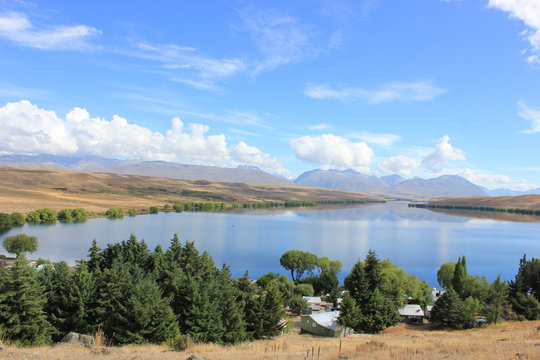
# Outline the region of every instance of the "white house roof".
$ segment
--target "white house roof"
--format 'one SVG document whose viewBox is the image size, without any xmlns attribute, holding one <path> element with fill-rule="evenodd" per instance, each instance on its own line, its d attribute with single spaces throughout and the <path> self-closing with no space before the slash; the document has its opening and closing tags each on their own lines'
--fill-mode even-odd
<svg viewBox="0 0 540 360">
<path fill-rule="evenodd" d="M 307 301 L 310 304 L 320 304 L 321 302 L 321 298 L 319 297 L 313 297 L 303 296 L 303 299 Z"/>
<path fill-rule="evenodd" d="M 313 321 L 322 326 L 329 329 L 336 330 L 336 329 L 338 325 L 338 318 L 340 314 L 340 311 L 331 311 L 329 312 L 325 312 L 309 315 L 309 316 Z"/>
<path fill-rule="evenodd" d="M 424 313 L 419 305 L 413 304 L 409 304 L 399 308 L 398 307 L 398 311 L 401 316 L 424 316 Z"/>
</svg>

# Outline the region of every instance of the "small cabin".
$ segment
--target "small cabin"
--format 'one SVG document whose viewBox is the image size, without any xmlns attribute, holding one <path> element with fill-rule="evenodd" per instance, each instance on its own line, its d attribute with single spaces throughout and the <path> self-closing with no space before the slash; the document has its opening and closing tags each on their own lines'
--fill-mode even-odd
<svg viewBox="0 0 540 360">
<path fill-rule="evenodd" d="M 412 324 L 422 324 L 424 317 L 424 313 L 422 309 L 419 305 L 415 304 L 409 304 L 402 307 L 398 308 L 399 315 L 400 315 L 405 323 Z"/>
<path fill-rule="evenodd" d="M 323 312 L 315 314 L 307 315 L 301 317 L 301 332 L 306 332 L 315 335 L 319 336 L 334 337 L 339 337 L 343 336 L 345 329 L 339 322 L 338 319 L 340 311 L 332 311 L 328 312 Z"/>
</svg>

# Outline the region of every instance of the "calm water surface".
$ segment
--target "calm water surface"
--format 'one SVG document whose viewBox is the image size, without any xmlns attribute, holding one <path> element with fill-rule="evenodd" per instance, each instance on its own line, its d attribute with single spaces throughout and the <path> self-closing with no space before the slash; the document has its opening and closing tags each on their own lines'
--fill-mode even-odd
<svg viewBox="0 0 540 360">
<path fill-rule="evenodd" d="M 239 213 L 164 213 L 131 217 L 116 220 L 104 219 L 91 219 L 84 223 L 60 223 L 45 225 L 26 225 L 22 228 L 15 228 L 0 236 L 0 240 L 6 236 L 22 233 L 39 237 L 39 249 L 31 258 L 43 257 L 55 261 L 65 260 L 73 265 L 77 259 L 85 257 L 94 237 L 102 248 L 108 243 L 128 239 L 132 232 L 139 239 L 144 238 L 151 249 L 160 244 L 165 250 L 174 233 L 178 233 L 182 240 L 194 241 L 200 251 L 207 250 L 219 267 L 224 262 L 230 266 L 234 276 L 241 276 L 247 270 L 254 279 L 270 271 L 286 273 L 279 263 L 280 256 L 287 250 L 300 249 L 343 262 L 341 281 L 358 259 L 363 259 L 369 249 L 374 249 L 381 259 L 389 259 L 399 267 L 437 287 L 436 271 L 443 262 L 457 261 L 458 256 L 466 255 L 469 274 L 485 275 L 491 282 L 500 274 L 504 280 L 514 279 L 520 259 L 525 252 L 528 257 L 540 257 L 540 222 L 526 223 L 479 219 L 437 213 L 424 209 L 408 208 L 406 204 L 388 203 L 341 209 L 322 209 L 264 210 Z"/>
</svg>

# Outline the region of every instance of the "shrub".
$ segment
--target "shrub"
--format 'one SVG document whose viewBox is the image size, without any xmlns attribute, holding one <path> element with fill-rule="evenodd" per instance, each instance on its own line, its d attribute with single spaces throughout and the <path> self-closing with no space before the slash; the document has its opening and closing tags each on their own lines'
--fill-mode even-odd
<svg viewBox="0 0 540 360">
<path fill-rule="evenodd" d="M 11 221 L 13 226 L 21 226 L 25 224 L 25 218 L 22 213 L 15 212 L 10 215 Z"/>
<path fill-rule="evenodd" d="M 112 219 L 117 218 L 122 218 L 124 215 L 123 209 L 121 208 L 112 207 L 108 209 L 105 214 L 107 217 Z"/>
<path fill-rule="evenodd" d="M 173 206 L 174 210 L 177 212 L 182 212 L 184 209 L 184 205 L 180 203 L 175 203 Z"/>
<path fill-rule="evenodd" d="M 58 220 L 63 221 L 70 221 L 72 220 L 71 209 L 62 209 L 58 214 Z"/>
<path fill-rule="evenodd" d="M 175 351 L 184 351 L 186 350 L 193 345 L 193 341 L 190 335 L 188 334 L 182 334 L 177 337 L 177 338 L 173 345 Z"/>
<path fill-rule="evenodd" d="M 158 207 L 154 206 L 153 206 L 149 208 L 149 213 L 152 214 L 157 214 L 159 212 Z"/>
<path fill-rule="evenodd" d="M 313 296 L 314 294 L 314 289 L 312 285 L 310 284 L 305 283 L 301 283 L 301 284 L 296 285 L 294 289 L 294 293 L 303 296 Z"/>
<path fill-rule="evenodd" d="M 130 208 L 128 211 L 128 215 L 131 216 L 135 216 L 136 210 L 134 208 Z"/>
</svg>

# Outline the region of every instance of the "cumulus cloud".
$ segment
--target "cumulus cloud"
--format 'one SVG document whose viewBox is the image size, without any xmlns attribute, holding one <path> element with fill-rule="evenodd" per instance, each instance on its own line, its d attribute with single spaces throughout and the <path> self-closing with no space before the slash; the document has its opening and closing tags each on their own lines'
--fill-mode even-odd
<svg viewBox="0 0 540 360">
<path fill-rule="evenodd" d="M 505 175 L 498 175 L 482 173 L 478 173 L 475 171 L 467 168 L 461 171 L 456 174 L 465 178 L 471 182 L 488 188 L 497 188 L 510 182 L 510 178 Z"/>
<path fill-rule="evenodd" d="M 233 158 L 243 164 L 248 165 L 253 165 L 272 173 L 276 173 L 281 174 L 289 172 L 285 169 L 284 169 L 280 161 L 273 157 L 263 152 L 257 148 L 248 145 L 242 141 L 237 144 L 231 147 L 231 154 Z"/>
<path fill-rule="evenodd" d="M 93 27 L 82 25 L 76 25 L 68 26 L 64 25 L 56 26 L 46 29 L 42 29 L 35 27 L 24 14 L 14 12 L 0 13 L 0 36 L 8 39 L 24 46 L 46 50 L 87 50 L 94 47 L 87 41 L 92 37 L 97 35 L 101 32 Z"/>
<path fill-rule="evenodd" d="M 434 151 L 426 156 L 422 161 L 422 165 L 434 173 L 439 172 L 443 169 L 449 166 L 450 161 L 462 160 L 466 160 L 465 153 L 461 150 L 452 146 L 449 142 L 450 138 L 447 136 L 443 136 L 437 143 Z"/>
<path fill-rule="evenodd" d="M 518 102 L 519 110 L 518 115 L 524 119 L 531 122 L 531 128 L 526 130 L 521 131 L 524 133 L 536 133 L 540 132 L 540 110 L 532 109 L 527 106 L 523 101 Z"/>
<path fill-rule="evenodd" d="M 179 118 L 173 118 L 170 129 L 164 134 L 152 131 L 145 127 L 130 123 L 126 119 L 116 115 L 110 120 L 90 116 L 86 109 L 76 107 L 62 119 L 53 111 L 41 109 L 25 100 L 14 103 L 9 103 L 0 108 L 0 152 L 24 154 L 35 154 L 40 153 L 60 155 L 94 155 L 103 157 L 148 160 L 163 160 L 183 163 L 226 166 L 231 164 L 231 151 L 235 154 L 235 159 L 241 162 L 245 161 L 258 166 L 264 170 L 275 171 L 273 170 L 285 171 L 279 162 L 261 151 L 242 142 L 230 149 L 227 145 L 225 135 L 208 135 L 209 127 L 202 124 L 191 123 L 186 126 Z"/>
<path fill-rule="evenodd" d="M 378 172 L 384 175 L 399 174 L 405 177 L 411 176 L 412 171 L 420 167 L 421 163 L 422 162 L 418 160 L 400 155 L 388 159 L 379 163 L 377 169 Z"/>
<path fill-rule="evenodd" d="M 488 6 L 494 8 L 504 11 L 510 14 L 511 17 L 521 20 L 528 28 L 521 33 L 531 46 L 532 55 L 527 56 L 526 61 L 532 64 L 540 64 L 540 3 L 536 0 L 489 0 Z"/>
<path fill-rule="evenodd" d="M 315 99 L 334 99 L 344 101 L 365 101 L 369 103 L 383 103 L 395 101 L 403 102 L 422 101 L 430 101 L 447 91 L 435 85 L 430 79 L 426 81 L 406 82 L 394 82 L 385 84 L 376 89 L 368 89 L 356 87 L 343 87 L 333 88 L 327 85 L 308 85 L 304 92 L 308 96 Z"/>
<path fill-rule="evenodd" d="M 352 169 L 363 172 L 369 172 L 369 166 L 373 160 L 374 153 L 365 142 L 352 142 L 342 137 L 331 134 L 325 134 L 321 136 L 305 136 L 291 140 L 290 144 L 295 152 L 296 158 L 315 164 L 328 166 L 340 169 Z"/>
</svg>

